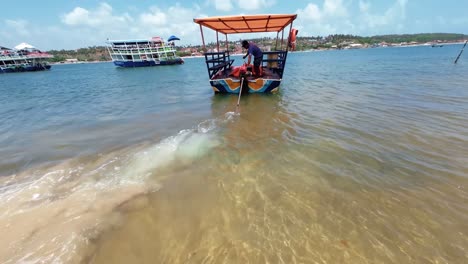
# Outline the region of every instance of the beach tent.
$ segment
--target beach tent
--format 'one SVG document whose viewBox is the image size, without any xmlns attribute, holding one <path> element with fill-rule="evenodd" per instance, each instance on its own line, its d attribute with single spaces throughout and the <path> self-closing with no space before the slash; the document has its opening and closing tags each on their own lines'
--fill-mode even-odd
<svg viewBox="0 0 468 264">
<path fill-rule="evenodd" d="M 179 38 L 173 35 L 172 35 L 168 38 L 168 42 L 176 40 L 181 40 Z"/>
<path fill-rule="evenodd" d="M 31 49 L 35 49 L 35 47 L 27 43 L 22 43 L 16 46 L 15 47 L 16 50 Z"/>
</svg>

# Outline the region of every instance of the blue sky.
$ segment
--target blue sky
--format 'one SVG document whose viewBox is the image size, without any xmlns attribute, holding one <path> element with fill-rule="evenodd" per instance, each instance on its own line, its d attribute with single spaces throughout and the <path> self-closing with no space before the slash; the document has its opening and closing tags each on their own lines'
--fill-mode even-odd
<svg viewBox="0 0 468 264">
<path fill-rule="evenodd" d="M 121 0 L 100 1 L 96 0 L 23 0 L 19 2 L 11 1 L 2 1 L 1 8 L 0 46 L 13 47 L 22 42 L 27 42 L 43 50 L 60 49 L 73 49 L 83 47 L 105 45 L 106 39 L 147 38 L 154 36 L 160 36 L 166 39 L 171 35 L 177 35 L 181 40 L 178 44 L 202 44 L 198 26 L 193 22 L 193 18 L 224 15 L 255 14 L 276 14 L 293 13 L 298 14 L 298 18 L 294 23 L 294 27 L 298 29 L 300 36 L 323 36 L 331 34 L 352 34 L 364 36 L 387 34 L 422 33 L 432 33 L 439 32 L 468 34 L 468 0 L 291 0 L 186 0 L 172 1 L 140 0 L 135 1 Z M 213 40 L 214 36 L 205 31 L 207 41 Z M 241 37 L 233 36 L 232 41 Z"/>
</svg>

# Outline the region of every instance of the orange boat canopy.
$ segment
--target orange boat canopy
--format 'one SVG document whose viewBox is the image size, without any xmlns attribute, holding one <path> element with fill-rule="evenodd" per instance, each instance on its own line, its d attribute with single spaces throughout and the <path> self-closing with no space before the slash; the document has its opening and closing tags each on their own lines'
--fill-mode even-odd
<svg viewBox="0 0 468 264">
<path fill-rule="evenodd" d="M 296 19 L 297 15 L 295 14 L 277 14 L 273 15 L 256 15 L 234 16 L 227 16 L 211 17 L 194 19 L 194 22 L 211 29 L 224 34 L 250 33 L 267 32 L 278 32 L 282 30 Z"/>
</svg>

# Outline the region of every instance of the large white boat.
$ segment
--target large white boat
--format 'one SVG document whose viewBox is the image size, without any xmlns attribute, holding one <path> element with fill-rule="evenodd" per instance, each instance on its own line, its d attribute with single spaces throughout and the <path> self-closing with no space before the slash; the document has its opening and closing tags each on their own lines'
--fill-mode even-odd
<svg viewBox="0 0 468 264">
<path fill-rule="evenodd" d="M 107 48 L 114 64 L 121 67 L 144 67 L 148 66 L 171 65 L 184 63 L 183 59 L 177 56 L 174 44 L 174 40 L 180 40 L 176 37 L 172 36 L 168 40 L 167 44 L 159 37 L 154 37 L 150 39 L 120 40 L 107 40 L 108 45 Z"/>
<path fill-rule="evenodd" d="M 22 72 L 29 71 L 36 71 L 49 70 L 51 67 L 47 61 L 48 59 L 53 58 L 53 55 L 41 51 L 31 45 L 26 43 L 22 43 L 18 45 L 13 49 L 11 49 L 4 47 L 0 47 L 0 73 Z"/>
</svg>

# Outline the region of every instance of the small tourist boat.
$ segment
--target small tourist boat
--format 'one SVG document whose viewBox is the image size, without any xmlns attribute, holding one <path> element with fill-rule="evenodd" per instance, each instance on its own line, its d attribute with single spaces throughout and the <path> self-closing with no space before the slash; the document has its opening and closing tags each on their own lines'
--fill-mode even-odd
<svg viewBox="0 0 468 264">
<path fill-rule="evenodd" d="M 29 44 L 25 43 L 21 43 L 13 49 L 8 48 L 4 47 L 0 47 L 0 73 L 24 72 L 31 71 L 38 71 L 49 70 L 51 67 L 47 60 L 54 57 L 52 55 L 41 51 Z"/>
<path fill-rule="evenodd" d="M 285 40 L 284 36 L 290 36 L 290 32 L 297 33 L 293 31 L 292 25 L 297 16 L 296 14 L 268 14 L 264 15 L 225 16 L 200 18 L 194 19 L 194 22 L 200 25 L 200 29 L 205 59 L 211 86 L 215 93 L 266 93 L 278 91 L 284 73 L 288 51 L 291 43 L 290 39 Z M 276 32 L 276 39 L 273 44 L 274 48 L 269 51 L 263 50 L 263 57 L 260 76 L 256 76 L 252 75 L 247 64 L 247 70 L 237 74 L 240 68 L 233 66 L 234 61 L 231 57 L 229 50 L 229 46 L 228 35 L 243 33 L 261 33 L 263 32 Z M 216 50 L 207 51 L 203 31 L 203 27 L 216 31 L 216 39 L 217 43 Z M 219 33 L 225 34 L 224 48 L 220 46 Z"/>
<path fill-rule="evenodd" d="M 183 59 L 177 56 L 174 44 L 174 40 L 179 40 L 176 36 L 171 36 L 166 44 L 161 37 L 154 37 L 150 39 L 120 40 L 107 40 L 108 45 L 107 48 L 113 62 L 116 66 L 123 67 L 141 67 L 152 66 L 167 65 L 182 64 L 184 63 Z"/>
</svg>

